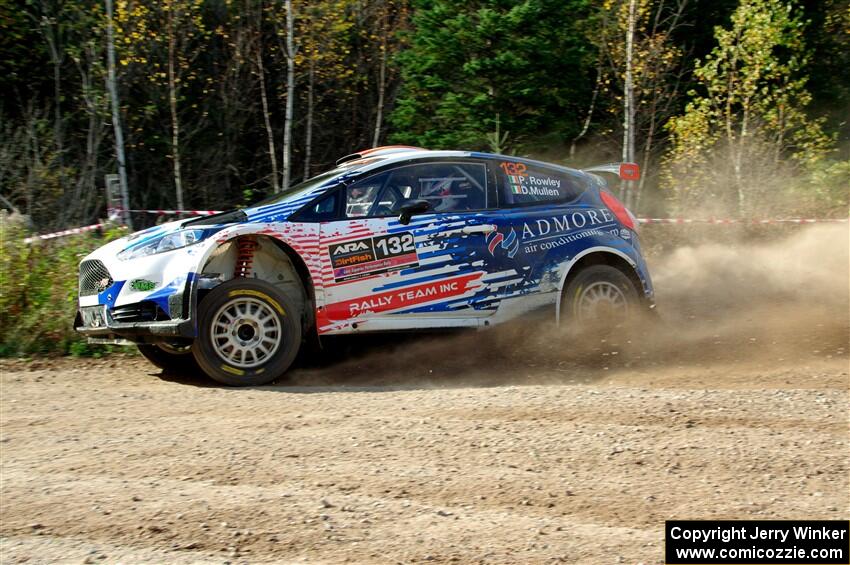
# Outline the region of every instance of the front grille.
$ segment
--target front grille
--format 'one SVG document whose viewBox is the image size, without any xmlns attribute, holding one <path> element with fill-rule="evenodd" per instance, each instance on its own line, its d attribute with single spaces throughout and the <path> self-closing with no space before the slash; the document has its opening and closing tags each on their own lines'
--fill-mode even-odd
<svg viewBox="0 0 850 565">
<path fill-rule="evenodd" d="M 170 317 L 155 302 L 147 301 L 137 303 L 113 308 L 110 312 L 112 320 L 117 323 L 149 322 L 170 320 Z"/>
<path fill-rule="evenodd" d="M 85 296 L 96 295 L 112 285 L 113 280 L 106 266 L 100 260 L 87 260 L 80 263 L 79 288 L 79 292 L 80 296 Z"/>
</svg>

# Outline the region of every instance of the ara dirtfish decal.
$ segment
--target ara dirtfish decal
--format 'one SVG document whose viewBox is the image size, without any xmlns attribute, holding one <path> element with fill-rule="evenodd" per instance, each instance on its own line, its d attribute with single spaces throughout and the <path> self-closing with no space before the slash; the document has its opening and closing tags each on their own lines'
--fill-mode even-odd
<svg viewBox="0 0 850 565">
<path fill-rule="evenodd" d="M 418 258 L 413 235 L 409 232 L 402 232 L 393 234 L 360 239 L 329 245 L 328 249 L 336 281 L 344 281 L 399 269 L 418 266 Z"/>
</svg>

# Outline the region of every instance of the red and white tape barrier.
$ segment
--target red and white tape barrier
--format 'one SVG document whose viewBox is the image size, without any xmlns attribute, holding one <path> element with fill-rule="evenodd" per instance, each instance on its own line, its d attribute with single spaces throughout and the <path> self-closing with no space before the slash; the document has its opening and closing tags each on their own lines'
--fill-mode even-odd
<svg viewBox="0 0 850 565">
<path fill-rule="evenodd" d="M 161 215 L 175 215 L 179 214 L 188 215 L 196 215 L 201 216 L 217 214 L 223 212 L 216 210 L 162 210 L 130 209 L 125 212 L 138 213 L 143 213 Z M 118 208 L 108 210 L 110 217 L 114 217 L 120 215 L 123 210 L 119 208 Z"/>
<path fill-rule="evenodd" d="M 129 210 L 130 212 L 137 213 L 144 213 L 160 215 L 175 215 L 179 214 L 190 215 L 197 215 L 201 216 L 222 213 L 222 211 L 214 210 Z"/>
<path fill-rule="evenodd" d="M 57 232 L 29 237 L 23 240 L 24 243 L 28 244 L 38 240 L 47 240 L 91 231 L 105 226 L 104 222 L 96 224 L 80 227 Z"/>
<path fill-rule="evenodd" d="M 848 218 L 838 219 L 823 219 L 801 218 L 779 219 L 723 219 L 713 218 L 701 219 L 679 218 L 637 218 L 638 222 L 642 224 L 781 224 L 785 223 L 798 224 L 827 223 L 848 223 Z"/>
</svg>

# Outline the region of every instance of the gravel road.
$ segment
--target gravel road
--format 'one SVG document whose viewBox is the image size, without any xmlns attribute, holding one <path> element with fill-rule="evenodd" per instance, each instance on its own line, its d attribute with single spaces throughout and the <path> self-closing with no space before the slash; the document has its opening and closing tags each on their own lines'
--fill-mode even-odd
<svg viewBox="0 0 850 565">
<path fill-rule="evenodd" d="M 846 518 L 848 514 L 848 361 L 841 357 L 814 358 L 791 370 L 759 363 L 615 371 L 588 382 L 535 372 L 532 384 L 455 386 L 402 378 L 389 385 L 285 385 L 236 390 L 209 386 L 204 379 L 165 377 L 138 358 L 4 364 L 2 378 L 2 562 L 139 563 L 310 562 L 661 563 L 665 518 Z M 301 378 L 315 382 L 315 370 Z"/>
<path fill-rule="evenodd" d="M 332 343 L 323 355 L 303 361 L 287 381 L 251 389 L 227 389 L 200 377 L 162 374 L 139 357 L 116 355 L 100 360 L 0 360 L 0 561 L 4 563 L 414 563 L 662 563 L 665 519 L 846 519 L 850 513 L 848 407 L 847 228 L 740 252 L 726 245 L 678 251 L 654 269 L 664 319 L 619 337 L 575 342 L 532 321 L 488 333 Z"/>
</svg>

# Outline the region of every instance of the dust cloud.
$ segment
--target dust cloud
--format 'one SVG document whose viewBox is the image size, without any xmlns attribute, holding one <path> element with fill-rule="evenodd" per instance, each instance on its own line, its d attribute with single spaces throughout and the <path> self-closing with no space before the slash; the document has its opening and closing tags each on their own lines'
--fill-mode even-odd
<svg viewBox="0 0 850 565">
<path fill-rule="evenodd" d="M 838 224 L 803 227 L 777 241 L 742 244 L 707 244 L 679 247 L 666 256 L 653 258 L 651 269 L 659 301 L 670 307 L 668 314 L 673 317 L 688 312 L 707 314 L 719 312 L 726 316 L 765 306 L 781 309 L 793 305 L 816 309 L 834 309 L 846 319 L 848 304 L 848 265 L 850 253 L 847 225 Z"/>
<path fill-rule="evenodd" d="M 847 225 L 797 226 L 782 237 L 758 240 L 742 237 L 735 241 L 672 246 L 662 246 L 670 251 L 649 250 L 647 256 L 656 289 L 657 315 L 640 317 L 612 334 L 575 336 L 555 326 L 551 319 L 525 319 L 486 331 L 441 335 L 359 336 L 326 341 L 324 350 L 301 362 L 289 381 L 294 384 L 317 385 L 469 386 L 559 382 L 586 382 L 635 369 L 746 364 L 772 367 L 793 366 L 820 358 L 846 358 L 850 339 L 850 247 Z"/>
</svg>

